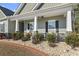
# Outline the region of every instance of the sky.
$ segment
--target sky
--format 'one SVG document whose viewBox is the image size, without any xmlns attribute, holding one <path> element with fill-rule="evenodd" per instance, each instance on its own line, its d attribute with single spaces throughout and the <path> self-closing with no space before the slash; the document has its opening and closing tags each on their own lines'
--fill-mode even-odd
<svg viewBox="0 0 79 59">
<path fill-rule="evenodd" d="M 2 6 L 9 9 L 13 11 L 15 11 L 19 5 L 19 3 L 0 3 L 0 6 Z"/>
</svg>

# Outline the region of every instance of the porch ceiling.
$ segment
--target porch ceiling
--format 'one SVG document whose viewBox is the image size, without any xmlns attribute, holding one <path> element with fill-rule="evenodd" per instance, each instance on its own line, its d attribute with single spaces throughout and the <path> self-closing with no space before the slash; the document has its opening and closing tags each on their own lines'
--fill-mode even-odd
<svg viewBox="0 0 79 59">
<path fill-rule="evenodd" d="M 41 16 L 47 17 L 52 16 L 56 16 L 65 14 L 67 11 L 68 10 L 72 10 L 72 6 L 71 8 L 72 4 L 64 4 L 59 6 L 58 6 L 44 9 L 38 10 L 33 11 L 25 13 L 26 14 L 12 16 L 8 18 L 12 21 L 17 20 L 25 20 L 32 19 L 36 16 L 42 17 Z"/>
</svg>

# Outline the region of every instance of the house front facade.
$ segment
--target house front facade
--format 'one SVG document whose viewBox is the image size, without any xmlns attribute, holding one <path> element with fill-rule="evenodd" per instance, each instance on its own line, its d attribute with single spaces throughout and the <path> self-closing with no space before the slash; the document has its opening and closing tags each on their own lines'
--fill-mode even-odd
<svg viewBox="0 0 79 59">
<path fill-rule="evenodd" d="M 6 33 L 12 33 L 18 31 L 25 32 L 23 33 L 37 31 L 40 33 L 54 32 L 55 34 L 56 32 L 63 33 L 71 32 L 73 31 L 73 27 L 74 23 L 73 25 L 75 19 L 74 14 L 74 8 L 76 8 L 77 4 L 67 3 L 24 3 L 20 4 L 20 5 L 15 12 L 14 15 L 10 16 L 9 15 L 6 19 L 8 23 L 7 23 L 8 25 L 6 30 L 3 30 L 8 32 Z M 4 19 L 1 19 L 1 22 L 4 22 Z M 5 33 L 4 31 L 3 33 Z M 5 26 L 6 28 L 6 25 Z"/>
</svg>

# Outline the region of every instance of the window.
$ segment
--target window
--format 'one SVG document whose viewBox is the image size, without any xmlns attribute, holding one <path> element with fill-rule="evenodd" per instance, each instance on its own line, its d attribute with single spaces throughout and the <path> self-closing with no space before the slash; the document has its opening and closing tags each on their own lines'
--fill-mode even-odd
<svg viewBox="0 0 79 59">
<path fill-rule="evenodd" d="M 54 29 L 55 27 L 55 20 L 48 20 L 48 29 Z"/>
</svg>

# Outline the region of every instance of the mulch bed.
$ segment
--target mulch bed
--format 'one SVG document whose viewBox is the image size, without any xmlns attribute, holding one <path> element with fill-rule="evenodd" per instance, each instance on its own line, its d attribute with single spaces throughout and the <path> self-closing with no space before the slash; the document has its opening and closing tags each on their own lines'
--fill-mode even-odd
<svg viewBox="0 0 79 59">
<path fill-rule="evenodd" d="M 31 47 L 18 44 L 4 41 L 0 40 L 0 55 L 1 55 L 5 56 L 3 55 L 10 56 L 46 56 L 49 55 L 41 51 Z"/>
</svg>

